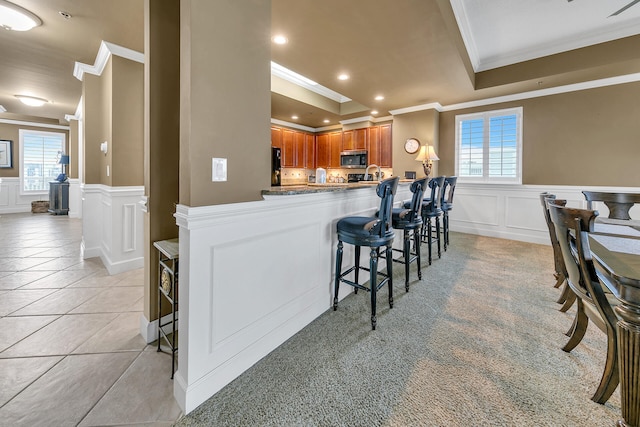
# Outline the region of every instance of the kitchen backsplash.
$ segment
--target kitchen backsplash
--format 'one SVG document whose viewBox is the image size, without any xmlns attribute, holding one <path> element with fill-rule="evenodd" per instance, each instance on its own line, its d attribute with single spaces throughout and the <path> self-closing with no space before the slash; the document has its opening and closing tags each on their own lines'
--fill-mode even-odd
<svg viewBox="0 0 640 427">
<path fill-rule="evenodd" d="M 282 185 L 299 185 L 308 183 L 310 176 L 315 177 L 315 169 L 282 168 L 281 181 Z M 352 168 L 346 169 L 332 168 L 327 170 L 327 182 L 340 182 L 341 177 L 346 184 L 348 178 L 348 174 L 360 173 L 364 173 L 366 169 Z M 391 177 L 393 172 L 392 168 L 381 168 L 381 172 L 384 174 L 384 178 Z M 378 169 L 371 169 L 369 173 L 375 173 Z"/>
</svg>

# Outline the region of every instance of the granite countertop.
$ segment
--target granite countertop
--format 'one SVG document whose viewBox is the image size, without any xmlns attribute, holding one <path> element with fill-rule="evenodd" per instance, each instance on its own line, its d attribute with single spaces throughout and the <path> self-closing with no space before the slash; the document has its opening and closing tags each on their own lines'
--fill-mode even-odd
<svg viewBox="0 0 640 427">
<path fill-rule="evenodd" d="M 291 185 L 275 186 L 262 191 L 262 195 L 292 195 L 335 192 L 340 192 L 350 190 L 365 188 L 374 188 L 379 182 L 369 181 L 367 182 L 345 183 L 333 183 L 319 184 L 311 183 L 307 184 Z M 413 180 L 400 179 L 399 184 L 405 184 L 413 182 Z"/>
</svg>

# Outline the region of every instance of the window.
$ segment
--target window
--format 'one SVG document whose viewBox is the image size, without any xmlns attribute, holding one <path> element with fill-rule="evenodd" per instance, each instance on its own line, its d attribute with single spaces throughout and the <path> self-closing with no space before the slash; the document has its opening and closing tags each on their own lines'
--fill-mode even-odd
<svg viewBox="0 0 640 427">
<path fill-rule="evenodd" d="M 488 182 L 521 183 L 522 123 L 522 107 L 512 109 L 493 111 L 456 116 L 456 174 L 461 181 L 474 182 Z"/>
<path fill-rule="evenodd" d="M 20 151 L 20 169 L 21 193 L 41 193 L 49 191 L 49 182 L 55 180 L 58 175 L 62 172 L 62 167 L 58 162 L 61 156 L 65 151 L 65 141 L 66 137 L 64 133 L 59 133 L 27 130 L 19 129 Z"/>
</svg>

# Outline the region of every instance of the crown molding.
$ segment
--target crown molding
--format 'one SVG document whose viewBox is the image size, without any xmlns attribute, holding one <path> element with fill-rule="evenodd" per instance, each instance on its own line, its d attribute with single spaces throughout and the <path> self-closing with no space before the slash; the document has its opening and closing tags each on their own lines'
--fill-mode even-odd
<svg viewBox="0 0 640 427">
<path fill-rule="evenodd" d="M 17 125 L 26 126 L 46 128 L 53 129 L 66 130 L 70 130 L 70 126 L 66 125 L 60 125 L 50 124 L 35 122 L 24 121 L 20 120 L 4 119 L 0 118 L 0 123 Z"/>
<path fill-rule="evenodd" d="M 443 112 L 443 106 L 437 102 L 432 103 L 424 104 L 388 111 L 393 115 L 397 115 L 426 110 L 433 109 L 437 110 L 439 112 Z"/>
<path fill-rule="evenodd" d="M 98 51 L 94 65 L 90 65 L 78 62 L 75 62 L 73 74 L 78 80 L 82 81 L 85 73 L 87 73 L 99 76 L 101 75 L 111 55 L 114 55 L 140 63 L 144 63 L 144 54 L 103 40 Z"/>
</svg>

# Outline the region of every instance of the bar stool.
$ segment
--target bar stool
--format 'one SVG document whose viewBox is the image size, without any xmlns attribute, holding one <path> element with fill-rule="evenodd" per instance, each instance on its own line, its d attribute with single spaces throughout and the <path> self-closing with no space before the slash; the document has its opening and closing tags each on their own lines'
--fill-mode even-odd
<svg viewBox="0 0 640 427">
<path fill-rule="evenodd" d="M 453 198 L 457 181 L 457 176 L 445 177 L 444 186 L 442 192 L 441 204 L 441 208 L 443 212 L 443 241 L 444 250 L 446 251 L 449 244 L 449 213 L 453 208 Z"/>
<path fill-rule="evenodd" d="M 378 215 L 369 217 L 354 216 L 340 219 L 337 224 L 338 243 L 336 257 L 334 298 L 333 303 L 333 309 L 337 311 L 339 286 L 342 282 L 354 287 L 356 293 L 359 288 L 371 293 L 371 319 L 372 329 L 376 330 L 376 297 L 377 291 L 388 282 L 390 308 L 393 308 L 392 283 L 392 262 L 387 262 L 387 273 L 378 272 L 377 267 L 380 247 L 386 246 L 386 260 L 392 259 L 392 243 L 395 235 L 391 223 L 391 214 L 394 196 L 396 192 L 399 177 L 392 177 L 381 182 L 377 185 L 376 192 L 381 199 Z M 355 245 L 355 265 L 342 273 L 343 242 Z M 361 246 L 371 247 L 369 268 L 360 267 L 359 261 Z M 358 283 L 359 270 L 370 271 L 369 288 Z M 345 277 L 353 271 L 355 276 L 355 281 L 350 280 Z M 377 275 L 383 276 L 383 280 L 377 282 Z"/>
<path fill-rule="evenodd" d="M 409 203 L 405 203 L 405 207 L 395 208 L 392 209 L 392 226 L 394 229 L 403 230 L 403 249 L 392 249 L 395 251 L 404 253 L 402 259 L 393 259 L 394 262 L 405 264 L 405 288 L 408 293 L 409 289 L 409 278 L 410 262 L 417 261 L 418 280 L 422 280 L 421 269 L 420 240 L 420 234 L 423 222 L 421 215 L 422 199 L 426 185 L 427 177 L 414 181 L 411 185 L 410 189 L 413 194 L 411 201 Z M 413 238 L 415 251 L 412 253 L 410 249 L 412 236 Z"/>
<path fill-rule="evenodd" d="M 431 189 L 431 195 L 429 199 L 424 199 L 422 205 L 422 216 L 423 220 L 422 235 L 422 242 L 427 242 L 428 246 L 428 257 L 429 265 L 432 265 L 432 244 L 437 241 L 438 256 L 440 259 L 441 255 L 440 228 L 440 218 L 442 214 L 442 210 L 440 206 L 441 202 L 441 190 L 444 184 L 445 179 L 444 175 L 430 179 L 428 185 Z"/>
</svg>

